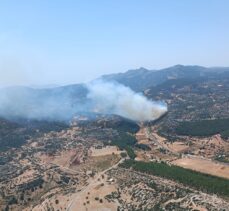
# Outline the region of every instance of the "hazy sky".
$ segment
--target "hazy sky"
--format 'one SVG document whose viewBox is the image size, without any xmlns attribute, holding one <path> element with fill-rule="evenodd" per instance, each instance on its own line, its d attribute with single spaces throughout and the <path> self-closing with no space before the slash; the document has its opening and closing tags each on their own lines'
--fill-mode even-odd
<svg viewBox="0 0 229 211">
<path fill-rule="evenodd" d="M 194 64 L 208 66 L 229 66 L 229 0 L 223 0 L 102 0 L 71 0 L 13 0 L 0 0 L 0 86 L 22 84 L 64 84 L 88 81 L 101 75 L 116 72 L 121 72 L 143 66 L 150 69 L 155 69 L 176 64 Z"/>
</svg>

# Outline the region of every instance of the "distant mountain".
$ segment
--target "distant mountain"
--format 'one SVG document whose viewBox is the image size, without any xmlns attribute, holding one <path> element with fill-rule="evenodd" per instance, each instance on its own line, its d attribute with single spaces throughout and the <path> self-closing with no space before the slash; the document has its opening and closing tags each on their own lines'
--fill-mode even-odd
<svg viewBox="0 0 229 211">
<path fill-rule="evenodd" d="M 103 75 L 100 79 L 111 81 L 115 81 L 125 85 L 136 91 L 142 91 L 150 87 L 159 85 L 160 84 L 168 80 L 173 79 L 183 79 L 181 78 L 193 79 L 201 77 L 207 77 L 224 73 L 229 71 L 229 68 L 225 67 L 216 67 L 208 68 L 200 66 L 192 66 L 176 65 L 171 67 L 159 70 L 149 70 L 141 67 L 141 68 L 133 70 L 130 70 L 124 73 L 120 73 L 107 75 Z"/>
<path fill-rule="evenodd" d="M 85 107 L 89 110 L 91 109 L 90 105 L 90 101 L 87 97 L 88 91 L 86 84 L 72 84 L 74 85 L 63 86 L 52 88 L 37 89 L 26 87 L 9 87 L 0 89 L 0 117 L 6 117 L 9 119 L 17 117 L 18 118 L 22 117 L 35 118 L 39 117 L 41 120 L 45 117 L 52 119 L 70 119 L 75 112 L 80 112 L 85 111 Z M 101 76 L 101 79 L 108 81 L 115 81 L 129 87 L 133 90 L 139 92 L 145 91 L 146 89 L 151 90 L 152 95 L 162 89 L 166 89 L 170 90 L 174 85 L 174 83 L 178 86 L 183 86 L 201 80 L 229 78 L 229 68 L 215 67 L 209 68 L 198 66 L 190 66 L 176 65 L 171 67 L 159 70 L 148 70 L 144 68 L 140 68 L 135 70 L 130 70 L 124 73 L 120 73 Z"/>
</svg>

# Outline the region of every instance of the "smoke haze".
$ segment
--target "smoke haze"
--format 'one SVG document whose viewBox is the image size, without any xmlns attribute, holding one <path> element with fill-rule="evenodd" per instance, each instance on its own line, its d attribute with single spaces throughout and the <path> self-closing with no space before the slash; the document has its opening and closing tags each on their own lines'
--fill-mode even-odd
<svg viewBox="0 0 229 211">
<path fill-rule="evenodd" d="M 167 107 L 161 103 L 151 101 L 142 95 L 134 92 L 129 88 L 117 83 L 108 82 L 99 80 L 95 80 L 85 85 L 75 85 L 50 89 L 35 89 L 23 87 L 14 87 L 2 89 L 0 91 L 0 116 L 9 119 L 21 118 L 43 120 L 68 121 L 75 115 L 84 112 L 92 112 L 106 114 L 116 114 L 130 119 L 136 121 L 148 121 L 157 119 L 167 111 Z"/>
</svg>

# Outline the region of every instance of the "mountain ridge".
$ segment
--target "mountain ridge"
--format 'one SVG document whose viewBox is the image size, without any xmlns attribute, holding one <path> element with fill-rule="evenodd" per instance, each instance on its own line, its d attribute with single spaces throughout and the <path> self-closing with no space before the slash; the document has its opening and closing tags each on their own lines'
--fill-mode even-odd
<svg viewBox="0 0 229 211">
<path fill-rule="evenodd" d="M 159 85 L 167 80 L 173 79 L 186 78 L 190 78 L 209 77 L 209 76 L 221 74 L 229 71 L 229 67 L 206 67 L 195 65 L 182 65 L 178 64 L 173 66 L 157 70 L 149 70 L 143 67 L 142 67 L 138 69 L 129 70 L 123 73 L 112 74 L 106 75 L 101 76 L 100 79 L 105 80 L 111 81 L 115 81 L 125 85 L 136 91 L 140 92 L 150 87 Z M 144 80 L 144 85 L 143 83 Z"/>
</svg>

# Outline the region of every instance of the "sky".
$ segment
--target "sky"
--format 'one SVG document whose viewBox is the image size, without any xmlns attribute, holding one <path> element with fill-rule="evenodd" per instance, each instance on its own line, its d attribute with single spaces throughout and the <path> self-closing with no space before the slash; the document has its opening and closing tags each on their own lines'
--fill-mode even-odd
<svg viewBox="0 0 229 211">
<path fill-rule="evenodd" d="M 229 66 L 229 0 L 80 0 L 19 0 L 0 0 L 0 86 L 23 85 L 61 85 L 85 82 L 106 74 L 121 72 L 142 67 L 150 69 L 159 69 L 177 64 L 211 66 Z"/>
</svg>

